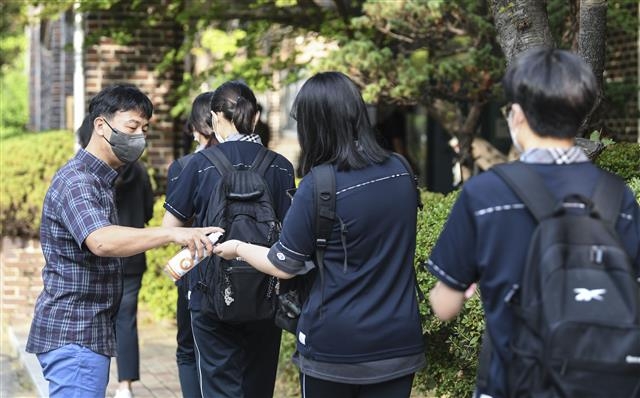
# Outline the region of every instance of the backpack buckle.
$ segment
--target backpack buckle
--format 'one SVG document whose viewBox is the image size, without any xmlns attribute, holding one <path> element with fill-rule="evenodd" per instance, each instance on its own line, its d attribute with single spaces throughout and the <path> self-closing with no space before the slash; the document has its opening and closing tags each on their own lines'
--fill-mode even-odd
<svg viewBox="0 0 640 398">
<path fill-rule="evenodd" d="M 316 247 L 321 248 L 326 248 L 327 246 L 327 240 L 325 239 L 320 238 L 316 239 Z"/>
<path fill-rule="evenodd" d="M 593 263 L 598 264 L 602 264 L 604 255 L 604 251 L 602 247 L 601 246 L 597 246 L 593 245 L 595 246 L 591 246 L 590 255 L 590 261 Z"/>
</svg>

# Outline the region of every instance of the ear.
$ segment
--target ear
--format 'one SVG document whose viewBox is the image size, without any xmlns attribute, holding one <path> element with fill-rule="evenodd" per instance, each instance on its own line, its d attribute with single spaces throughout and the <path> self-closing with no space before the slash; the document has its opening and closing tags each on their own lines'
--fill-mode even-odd
<svg viewBox="0 0 640 398">
<path fill-rule="evenodd" d="M 259 121 L 261 113 L 260 111 L 257 111 L 253 121 L 252 127 L 252 131 L 254 131 L 258 121 Z"/>
<path fill-rule="evenodd" d="M 215 127 L 218 122 L 218 115 L 212 109 L 210 112 L 211 114 L 211 118 L 212 126 L 214 129 L 215 131 Z"/>
<path fill-rule="evenodd" d="M 524 113 L 523 110 L 519 104 L 515 103 L 513 103 L 511 109 L 511 117 L 513 126 L 516 126 L 521 124 L 524 122 L 528 122 Z"/>
<path fill-rule="evenodd" d="M 104 128 L 106 127 L 106 123 L 104 121 L 103 117 L 100 116 L 95 118 L 93 122 L 94 132 L 97 132 L 99 135 L 104 136 Z"/>
</svg>

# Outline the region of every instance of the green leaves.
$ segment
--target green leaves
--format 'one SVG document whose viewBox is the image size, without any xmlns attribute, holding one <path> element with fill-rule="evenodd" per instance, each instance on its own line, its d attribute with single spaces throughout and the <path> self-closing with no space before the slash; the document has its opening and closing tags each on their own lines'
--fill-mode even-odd
<svg viewBox="0 0 640 398">
<path fill-rule="evenodd" d="M 4 236 L 18 236 L 32 238 L 37 238 L 39 234 L 42 204 L 51 179 L 57 170 L 69 159 L 73 156 L 74 137 L 72 133 L 64 131 L 42 133 L 24 133 L 1 139 L 0 144 L 0 203 L 0 233 Z"/>
</svg>

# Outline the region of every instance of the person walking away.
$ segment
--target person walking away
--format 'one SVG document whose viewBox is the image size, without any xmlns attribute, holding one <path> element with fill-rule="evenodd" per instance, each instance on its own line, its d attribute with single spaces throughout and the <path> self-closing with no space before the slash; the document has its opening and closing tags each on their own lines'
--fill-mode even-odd
<svg viewBox="0 0 640 398">
<path fill-rule="evenodd" d="M 229 240 L 215 246 L 214 253 L 226 259 L 240 257 L 260 271 L 284 279 L 306 274 L 315 268 L 316 199 L 313 175 L 316 166 L 329 164 L 335 174 L 336 220 L 326 247 L 321 274 L 317 274 L 297 324 L 297 351 L 293 358 L 300 371 L 301 392 L 302 398 L 351 397 L 366 398 L 409 397 L 415 372 L 426 365 L 417 299 L 414 260 L 418 196 L 414 179 L 402 160 L 382 148 L 376 141 L 361 94 L 351 79 L 339 72 L 325 72 L 313 76 L 304 84 L 295 100 L 291 114 L 296 119 L 304 175 L 283 225 L 279 241 L 269 248 L 237 240 Z"/>
<path fill-rule="evenodd" d="M 195 257 L 202 258 L 213 249 L 207 234 L 222 231 L 218 228 L 136 228 L 117 225 L 117 214 L 114 201 L 113 186 L 119 167 L 136 162 L 146 147 L 146 134 L 153 111 L 152 103 L 139 89 L 130 85 L 116 85 L 102 89 L 90 102 L 93 133 L 86 149 L 80 149 L 76 155 L 55 174 L 44 200 L 40 236 L 45 262 L 43 273 L 44 288 L 36 301 L 32 323 L 25 351 L 36 354 L 49 385 L 49 396 L 54 397 L 105 397 L 109 374 L 110 357 L 116 355 L 115 318 L 122 294 L 122 257 L 128 257 L 172 242 L 187 246 Z"/>
<path fill-rule="evenodd" d="M 199 276 L 207 273 L 206 265 L 202 262 L 190 274 L 189 281 L 191 318 L 202 397 L 257 398 L 273 396 L 281 333 L 271 319 L 250 322 L 230 323 L 220 320 L 214 312 L 201 310 L 204 292 L 201 288 L 207 282 Z M 260 139 L 253 131 L 259 117 L 255 95 L 248 86 L 238 81 L 229 81 L 214 90 L 210 111 L 214 135 L 220 144 L 204 149 L 193 156 L 175 182 L 175 188 L 167 196 L 165 205 L 166 213 L 162 225 L 186 225 L 192 218 L 194 225 L 201 226 L 205 221 L 209 203 L 215 187 L 221 179 L 221 174 L 204 154 L 219 149 L 235 168 L 248 168 L 262 150 Z M 293 168 L 290 162 L 280 155 L 273 153 L 275 157 L 264 175 L 277 218 L 282 221 L 291 203 L 285 191 L 294 187 Z"/>
<path fill-rule="evenodd" d="M 509 391 L 518 387 L 515 380 L 533 380 L 539 372 L 533 370 L 516 374 L 513 360 L 519 355 L 513 348 L 523 313 L 515 310 L 521 286 L 530 282 L 523 279 L 529 245 L 537 224 L 529 208 L 496 172 L 489 171 L 474 177 L 465 183 L 433 250 L 428 261 L 428 269 L 439 280 L 430 293 L 430 302 L 436 316 L 445 321 L 458 315 L 475 282 L 479 284 L 491 350 L 488 359 L 484 381 L 478 383 L 476 396 L 485 398 L 522 397 L 542 393 L 534 388 L 525 393 Z M 584 211 L 585 206 L 573 201 L 576 195 L 590 199 L 600 183 L 613 177 L 590 162 L 574 141 L 577 131 L 594 104 L 597 94 L 597 82 L 589 66 L 577 55 L 559 49 L 533 49 L 522 55 L 510 65 L 503 79 L 505 95 L 508 102 L 506 116 L 514 146 L 521 152 L 519 164 L 504 166 L 523 166 L 532 173 L 561 205 L 558 216 L 570 211 Z M 622 186 L 621 206 L 615 209 L 610 230 L 614 227 L 619 241 L 633 268 L 625 272 L 640 277 L 640 209 L 630 189 Z M 567 296 L 573 304 L 564 306 L 562 302 L 551 302 L 550 306 L 580 309 L 606 299 L 597 295 L 592 299 Z M 568 396 L 620 396 L 608 390 L 602 394 L 593 390 L 586 394 Z M 616 372 L 612 364 L 596 378 L 602 383 L 605 377 Z M 575 268 L 575 277 L 593 275 L 593 271 Z M 547 393 L 540 396 L 566 396 L 564 392 Z M 525 192 L 525 196 L 538 197 L 537 192 Z M 554 290 L 550 288 L 543 294 L 550 297 Z M 607 307 L 601 314 L 615 310 Z M 579 262 L 581 268 L 590 262 Z M 583 379 L 581 383 L 588 383 L 590 379 Z M 615 295 L 612 290 L 607 297 Z"/>
<path fill-rule="evenodd" d="M 195 398 L 201 398 L 191 322 L 191 316 L 189 308 L 189 301 L 190 293 L 188 281 L 190 277 L 189 273 L 176 282 L 178 293 L 176 308 L 177 333 L 176 338 L 177 342 L 176 357 L 182 394 L 184 397 Z M 218 143 L 214 136 L 211 123 L 210 104 L 214 92 L 206 92 L 200 94 L 194 99 L 187 125 L 197 145 L 196 152 Z M 172 196 L 183 169 L 193 157 L 195 153 L 191 153 L 180 158 L 173 162 L 168 169 L 166 197 Z M 171 218 L 166 223 L 163 219 L 163 226 L 170 226 Z"/>
</svg>

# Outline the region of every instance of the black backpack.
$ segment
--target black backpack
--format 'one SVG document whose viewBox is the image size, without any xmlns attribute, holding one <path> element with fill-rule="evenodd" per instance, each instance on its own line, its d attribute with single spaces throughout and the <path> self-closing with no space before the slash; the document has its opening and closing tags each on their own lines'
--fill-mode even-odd
<svg viewBox="0 0 640 398">
<path fill-rule="evenodd" d="M 516 318 L 511 343 L 512 360 L 506 364 L 509 397 L 640 397 L 640 288 L 632 267 L 632 261 L 622 246 L 615 230 L 624 192 L 624 183 L 609 173 L 603 173 L 591 200 L 578 195 L 570 195 L 559 202 L 551 195 L 539 175 L 524 163 L 516 162 L 492 168 L 520 198 L 538 222 L 531 239 L 521 284 L 515 285 L 505 300 L 511 307 Z M 480 371 L 488 365 L 481 360 Z"/>
<path fill-rule="evenodd" d="M 332 164 L 321 164 L 311 170 L 315 190 L 314 194 L 316 214 L 315 242 L 315 268 L 306 274 L 297 276 L 282 283 L 282 289 L 278 297 L 278 305 L 275 317 L 275 325 L 295 335 L 302 308 L 308 297 L 317 275 L 320 277 L 320 284 L 324 283 L 324 255 L 333 227 L 336 217 L 335 207 L 336 197 L 336 190 L 334 170 Z M 341 226 L 343 247 L 345 251 L 345 265 L 347 260 L 345 236 L 347 231 L 343 221 L 339 219 Z"/>
<path fill-rule="evenodd" d="M 211 195 L 205 217 L 204 225 L 218 226 L 225 229 L 224 240 L 236 239 L 253 244 L 269 247 L 279 239 L 281 224 L 276 215 L 270 190 L 263 176 L 277 155 L 273 152 L 261 147 L 250 167 L 234 167 L 217 147 L 211 147 L 206 150 L 198 152 L 207 158 L 216 168 L 221 175 Z M 214 314 L 219 320 L 231 323 L 238 323 L 270 319 L 274 317 L 278 284 L 278 279 L 258 271 L 241 258 L 226 260 L 218 256 L 210 256 L 205 267 L 199 267 L 199 287 L 203 293 L 202 311 Z"/>
<path fill-rule="evenodd" d="M 346 226 L 337 215 L 335 210 L 336 202 L 336 186 L 334 170 L 332 164 L 322 164 L 314 167 L 311 171 L 315 189 L 314 196 L 316 213 L 315 232 L 315 260 L 316 268 L 304 275 L 297 276 L 284 283 L 282 292 L 278 297 L 278 307 L 275 318 L 276 325 L 289 332 L 295 334 L 299 317 L 302 311 L 302 307 L 307 299 L 312 286 L 319 274 L 321 286 L 324 282 L 324 255 L 336 218 L 340 225 L 342 247 L 344 251 L 344 267 L 347 267 L 346 235 L 347 231 Z M 421 210 L 422 206 L 420 194 L 418 189 L 417 180 L 408 161 L 401 154 L 393 153 L 403 164 L 416 185 L 417 195 L 417 205 Z M 424 295 L 416 282 L 416 288 L 419 298 L 424 301 Z"/>
</svg>

